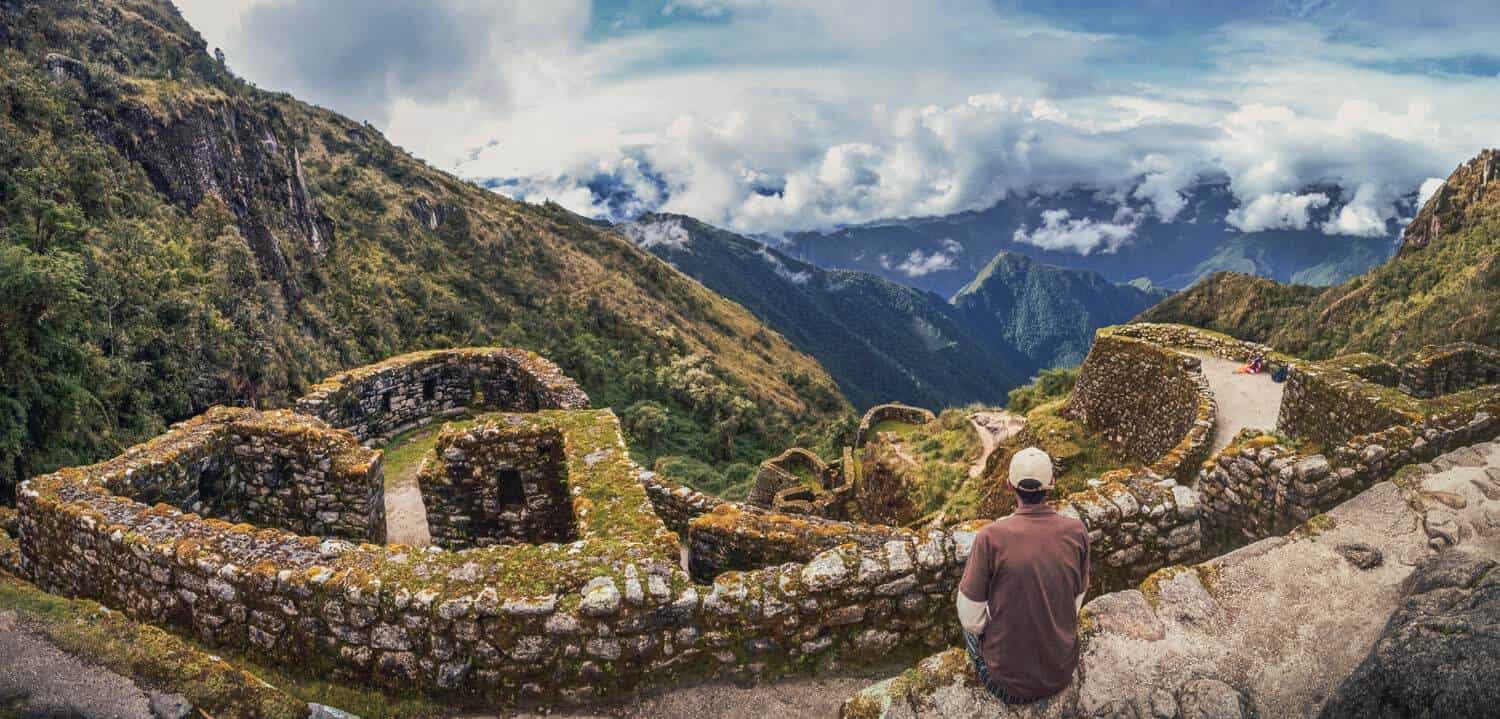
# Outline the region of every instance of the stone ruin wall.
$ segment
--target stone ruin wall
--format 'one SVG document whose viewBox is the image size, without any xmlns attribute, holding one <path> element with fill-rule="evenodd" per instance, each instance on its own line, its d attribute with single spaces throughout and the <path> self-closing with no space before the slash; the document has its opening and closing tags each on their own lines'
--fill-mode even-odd
<svg viewBox="0 0 1500 719">
<path fill-rule="evenodd" d="M 1199 471 L 1198 487 L 1205 509 L 1202 531 L 1211 553 L 1283 533 L 1392 476 L 1402 467 L 1428 461 L 1446 451 L 1500 437 L 1500 394 L 1491 389 L 1488 398 L 1462 409 L 1432 415 L 1418 423 L 1393 425 L 1371 433 L 1354 436 L 1325 453 L 1306 453 L 1284 446 L 1274 437 L 1249 430 Z"/>
<path fill-rule="evenodd" d="M 612 412 L 572 410 L 490 418 L 456 435 L 503 436 L 520 422 L 550 427 L 563 438 L 565 471 L 576 541 L 427 551 L 312 537 L 200 517 L 166 505 L 150 507 L 89 482 L 107 466 L 127 477 L 155 465 L 149 454 L 134 450 L 111 463 L 39 477 L 23 485 L 18 529 L 25 572 L 46 589 L 95 598 L 142 618 L 187 629 L 206 641 L 345 680 L 424 692 L 459 704 L 582 704 L 696 676 L 763 677 L 850 661 L 883 660 L 900 653 L 951 643 L 957 629 L 951 617 L 952 594 L 980 521 L 922 532 L 781 515 L 728 503 L 667 482 L 631 462 Z M 1191 488 L 1151 473 L 1108 473 L 1093 489 L 1058 500 L 1059 511 L 1083 520 L 1093 541 L 1096 592 L 1120 588 L 1168 564 L 1195 560 L 1204 552 L 1204 527 L 1219 527 Z M 1495 430 L 1487 415 L 1463 426 L 1464 438 Z M 1436 427 L 1419 433 L 1430 445 L 1462 441 Z M 699 581 L 682 568 L 684 538 L 689 562 L 699 554 Z M 1389 473 L 1394 460 L 1370 456 L 1366 463 Z M 1418 451 L 1381 438 L 1394 453 Z"/>
<path fill-rule="evenodd" d="M 317 385 L 295 403 L 297 413 L 320 418 L 332 426 L 349 430 L 361 441 L 385 441 L 400 432 L 439 417 L 472 409 L 476 410 L 533 411 L 540 409 L 576 409 L 589 407 L 588 396 L 550 362 L 528 351 L 506 348 L 465 348 L 411 353 L 333 376 Z"/>
<path fill-rule="evenodd" d="M 417 478 L 426 508 L 428 525 L 433 543 L 451 550 L 495 544 L 571 542 L 576 536 L 565 474 L 564 442 L 560 431 L 524 421 L 518 414 L 509 416 L 516 424 L 503 427 L 488 426 L 479 430 L 446 430 L 439 436 L 432 454 L 424 462 Z"/>
<path fill-rule="evenodd" d="M 835 465 L 829 465 L 811 451 L 796 446 L 761 463 L 746 498 L 746 504 L 777 512 L 845 519 L 850 516 L 848 505 L 852 497 L 850 493 L 852 487 L 847 476 L 848 461 Z M 812 487 L 802 475 L 806 475 L 816 487 Z"/>
<path fill-rule="evenodd" d="M 1466 342 L 1439 346 L 1424 347 L 1411 360 L 1400 367 L 1398 386 L 1400 390 L 1415 397 L 1432 398 L 1486 385 L 1500 384 L 1500 351 L 1481 345 Z"/>
<path fill-rule="evenodd" d="M 461 703 L 581 703 L 614 696 L 638 686 L 700 675 L 769 675 L 842 661 L 885 660 L 892 652 L 924 648 L 952 640 L 951 597 L 978 525 L 918 533 L 878 528 L 831 548 L 805 538 L 794 562 L 718 574 L 712 583 L 698 583 L 678 565 L 682 547 L 663 519 L 707 538 L 704 516 L 726 503 L 663 482 L 630 462 L 615 419 L 608 411 L 549 411 L 513 419 L 487 419 L 467 434 L 504 436 L 514 420 L 548 424 L 564 437 L 567 480 L 578 540 L 570 543 L 523 544 L 444 551 L 348 542 L 205 518 L 162 503 L 152 508 L 90 480 L 116 470 L 163 496 L 176 470 L 162 470 L 159 481 L 145 481 L 144 469 L 168 466 L 141 449 L 96 467 L 67 470 L 26 483 L 18 526 L 26 572 L 46 589 L 95 598 L 142 619 L 182 627 L 208 642 L 271 661 L 316 668 L 335 678 L 426 692 Z M 1100 549 L 1148 542 L 1146 535 L 1177 536 L 1194 524 L 1195 505 L 1178 506 L 1172 491 L 1112 488 L 1064 507 L 1090 525 Z M 333 434 L 352 452 L 372 460 L 362 476 L 380 480 L 378 453 L 357 447 L 352 436 L 300 417 L 305 432 Z M 731 521 L 721 535 L 741 544 L 747 557 L 771 558 L 764 536 Z M 1161 561 L 1145 549 L 1115 560 L 1139 559 L 1141 574 Z M 806 520 L 756 513 L 767 526 Z M 216 410 L 255 418 L 253 410 Z M 169 445 L 181 432 L 157 440 Z"/>
<path fill-rule="evenodd" d="M 854 447 L 863 447 L 869 440 L 874 427 L 884 421 L 896 421 L 916 425 L 924 425 L 935 420 L 936 416 L 929 410 L 898 403 L 888 403 L 871 407 L 863 416 L 856 432 Z"/>
<path fill-rule="evenodd" d="M 1212 444 L 1216 403 L 1200 368 L 1201 361 L 1146 340 L 1136 339 L 1107 328 L 1098 332 L 1093 348 L 1082 366 L 1073 397 L 1065 411 L 1151 469 L 1156 474 L 1185 481 L 1190 479 Z"/>
</svg>

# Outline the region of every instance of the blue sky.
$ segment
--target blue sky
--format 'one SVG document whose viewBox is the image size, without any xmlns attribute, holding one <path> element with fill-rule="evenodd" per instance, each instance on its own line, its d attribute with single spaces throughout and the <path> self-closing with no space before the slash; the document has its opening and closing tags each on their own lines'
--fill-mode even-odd
<svg viewBox="0 0 1500 719">
<path fill-rule="evenodd" d="M 685 213 L 739 231 L 772 234 L 903 216 L 943 214 L 985 207 L 1008 195 L 1086 186 L 1135 209 L 1175 218 L 1187 188 L 1204 177 L 1226 178 L 1240 203 L 1230 223 L 1246 230 L 1306 225 L 1310 210 L 1327 204 L 1311 187 L 1333 184 L 1345 189 L 1324 230 L 1331 235 L 1378 235 L 1400 212 L 1399 198 L 1422 190 L 1483 147 L 1499 144 L 1500 4 L 1467 0 L 1436 4 L 1318 0 L 1092 2 L 1049 0 L 548 0 L 364 2 L 360 0 L 185 0 L 180 7 L 211 45 L 225 48 L 232 68 L 263 87 L 284 90 L 371 123 L 432 164 L 529 200 L 552 199 L 584 213 L 615 217 L 654 208 Z M 1129 230 L 1127 217 L 1084 218 L 1118 235 Z"/>
</svg>

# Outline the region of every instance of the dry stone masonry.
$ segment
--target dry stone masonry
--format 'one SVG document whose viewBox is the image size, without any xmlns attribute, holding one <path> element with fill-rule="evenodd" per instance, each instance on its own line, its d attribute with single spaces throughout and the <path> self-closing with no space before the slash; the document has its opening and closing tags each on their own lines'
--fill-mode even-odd
<svg viewBox="0 0 1500 719">
<path fill-rule="evenodd" d="M 576 535 L 565 474 L 564 440 L 560 430 L 546 422 L 524 415 L 504 415 L 504 421 L 464 430 L 447 429 L 439 437 L 432 455 L 423 465 L 417 477 L 427 511 L 429 529 L 434 543 L 452 550 L 492 544 L 570 542 Z"/>
<path fill-rule="evenodd" d="M 1080 371 L 1079 379 L 1066 412 L 1106 438 L 1159 475 L 1190 479 L 1198 463 L 1204 460 L 1212 442 L 1216 409 L 1214 397 L 1201 371 L 1199 359 L 1143 339 L 1137 339 L 1105 328 L 1097 333 L 1095 344 Z"/>
<path fill-rule="evenodd" d="M 643 471 L 631 460 L 612 412 L 588 409 L 585 395 L 542 358 L 518 350 L 474 349 L 413 354 L 340 375 L 318 386 L 292 413 L 217 408 L 107 462 L 34 478 L 20 488 L 18 568 L 45 589 L 85 597 L 265 660 L 345 680 L 421 692 L 459 705 L 581 704 L 702 676 L 763 677 L 920 651 L 956 640 L 950 600 L 981 520 L 923 532 L 789 513 L 711 498 Z M 1212 434 L 1213 400 L 1177 348 L 1191 342 L 1240 351 L 1231 341 L 1170 326 L 1131 326 L 1101 337 L 1080 381 L 1085 413 L 1172 423 L 1173 433 L 1139 432 L 1130 440 L 1154 461 L 1146 470 L 1106 472 L 1088 491 L 1058 499 L 1059 510 L 1083 520 L 1093 541 L 1096 592 L 1120 589 L 1170 564 L 1195 561 L 1220 537 L 1260 536 L 1432 453 L 1497 432 L 1493 389 L 1478 388 L 1402 406 L 1426 412 L 1422 423 L 1399 423 L 1361 434 L 1327 452 L 1326 469 L 1296 447 L 1247 436 L 1202 468 L 1195 488 L 1182 479 Z M 381 453 L 358 445 L 465 408 L 475 420 L 443 429 L 417 476 L 437 546 L 422 550 L 384 543 Z M 833 497 L 852 462 L 848 451 L 842 467 L 787 454 L 768 465 Z M 1128 399 L 1094 373 L 1120 379 L 1160 371 L 1156 394 Z"/>
<path fill-rule="evenodd" d="M 870 408 L 863 416 L 857 430 L 854 442 L 854 447 L 862 447 L 871 439 L 874 428 L 882 422 L 891 421 L 914 425 L 924 425 L 937 419 L 932 411 L 899 403 L 888 403 Z"/>
<path fill-rule="evenodd" d="M 502 348 L 468 348 L 411 353 L 340 374 L 316 385 L 295 404 L 299 413 L 317 417 L 336 427 L 347 429 L 362 441 L 385 439 L 437 417 L 469 409 L 524 411 L 585 408 L 590 404 L 587 395 L 552 363 L 525 350 Z"/>
</svg>

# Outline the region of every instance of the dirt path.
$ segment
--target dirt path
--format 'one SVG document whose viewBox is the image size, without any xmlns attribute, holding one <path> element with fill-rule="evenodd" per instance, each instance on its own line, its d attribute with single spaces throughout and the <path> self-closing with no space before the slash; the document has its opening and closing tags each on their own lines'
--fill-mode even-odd
<svg viewBox="0 0 1500 719">
<path fill-rule="evenodd" d="M 384 498 L 387 524 L 387 543 L 402 544 L 415 547 L 425 547 L 431 545 L 431 540 L 425 507 L 419 489 L 416 476 L 421 463 L 414 462 L 398 475 L 387 478 Z"/>
<path fill-rule="evenodd" d="M 982 475 L 987 462 L 991 454 L 1000 443 L 1008 439 L 1025 427 L 1025 418 L 1005 411 L 981 411 L 972 414 L 967 418 L 978 434 L 982 445 L 981 456 L 969 467 L 969 478 L 976 478 Z"/>
<path fill-rule="evenodd" d="M 49 717 L 79 717 L 89 719 L 153 719 L 150 701 L 146 693 L 130 679 L 67 654 L 25 627 L 13 612 L 0 612 L 0 685 L 0 716 Z"/>
<path fill-rule="evenodd" d="M 1211 452 L 1217 452 L 1228 445 L 1239 431 L 1247 427 L 1270 431 L 1275 429 L 1281 403 L 1284 385 L 1273 381 L 1268 373 L 1253 374 L 1240 374 L 1234 371 L 1244 364 L 1212 356 L 1200 355 L 1203 371 L 1217 402 L 1217 410 L 1215 437 Z"/>
<path fill-rule="evenodd" d="M 898 674 L 904 667 L 892 667 L 881 672 L 819 677 L 790 678 L 746 688 L 724 683 L 712 683 L 674 689 L 621 706 L 582 713 L 556 712 L 547 715 L 584 719 L 706 719 L 712 717 L 723 719 L 768 719 L 784 717 L 835 718 L 845 699 L 875 681 Z M 511 719 L 542 719 L 540 714 L 517 714 Z M 480 719 L 484 714 L 465 719 Z"/>
</svg>

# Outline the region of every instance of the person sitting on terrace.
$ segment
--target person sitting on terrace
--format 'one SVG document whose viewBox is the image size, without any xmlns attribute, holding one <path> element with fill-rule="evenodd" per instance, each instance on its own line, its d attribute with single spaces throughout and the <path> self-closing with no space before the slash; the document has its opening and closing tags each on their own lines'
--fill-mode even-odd
<svg viewBox="0 0 1500 719">
<path fill-rule="evenodd" d="M 1046 499 L 1054 483 L 1051 458 L 1038 448 L 1025 448 L 1011 459 L 1008 483 L 1018 499 L 1015 513 L 986 525 L 975 537 L 958 591 L 957 607 L 966 647 L 982 684 L 1006 704 L 1026 704 L 1050 697 L 1065 688 L 1072 679 L 1078 661 L 1077 621 L 1089 580 L 1090 568 L 1088 531 L 1079 519 L 1059 515 Z"/>
</svg>

